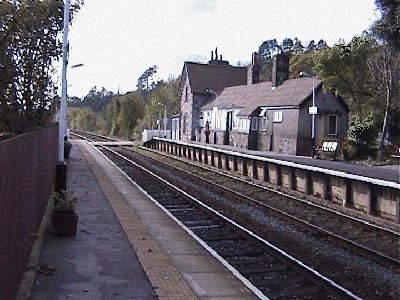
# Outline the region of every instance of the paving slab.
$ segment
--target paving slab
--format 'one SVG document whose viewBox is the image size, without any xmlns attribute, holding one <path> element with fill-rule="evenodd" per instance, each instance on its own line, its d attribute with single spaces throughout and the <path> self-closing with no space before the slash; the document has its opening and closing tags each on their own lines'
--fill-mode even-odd
<svg viewBox="0 0 400 300">
<path fill-rule="evenodd" d="M 68 161 L 67 184 L 67 192 L 78 197 L 77 211 L 79 218 L 78 228 L 76 237 L 60 237 L 47 235 L 44 242 L 38 267 L 38 271 L 30 299 L 34 300 L 89 299 L 97 300 L 122 299 L 152 300 L 157 299 L 153 288 L 139 260 L 105 196 L 100 188 L 96 178 L 77 145 L 73 144 L 71 157 Z"/>
<path fill-rule="evenodd" d="M 212 256 L 188 235 L 185 230 L 181 228 L 171 219 L 166 217 L 165 213 L 148 197 L 144 191 L 134 185 L 93 147 L 87 143 L 82 143 L 83 152 L 93 169 L 105 194 L 112 190 L 112 194 L 118 193 L 120 198 L 117 205 L 112 205 L 148 276 L 153 285 L 159 287 L 156 291 L 160 299 L 175 299 L 174 297 L 185 299 L 204 299 L 213 300 L 232 299 L 253 300 L 258 299 L 248 288 L 228 271 Z M 183 287 L 187 287 L 192 291 L 192 295 L 181 296 Z M 136 224 L 132 227 L 127 228 L 125 218 L 133 218 L 131 222 Z M 106 196 L 114 202 L 118 197 L 110 194 Z M 182 255 L 182 246 L 183 242 L 185 246 L 184 252 L 191 254 Z"/>
</svg>

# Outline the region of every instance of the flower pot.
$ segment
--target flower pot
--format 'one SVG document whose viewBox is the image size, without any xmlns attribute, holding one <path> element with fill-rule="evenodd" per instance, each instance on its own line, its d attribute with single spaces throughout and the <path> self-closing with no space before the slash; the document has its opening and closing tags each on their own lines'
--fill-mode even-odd
<svg viewBox="0 0 400 300">
<path fill-rule="evenodd" d="M 69 159 L 70 154 L 72 146 L 72 144 L 68 141 L 64 141 L 64 157 L 65 159 Z"/>
<path fill-rule="evenodd" d="M 77 229 L 78 215 L 76 214 L 69 214 L 60 212 L 56 210 L 54 210 L 52 215 L 51 224 L 51 230 L 52 234 L 60 236 L 75 236 L 76 234 Z"/>
</svg>

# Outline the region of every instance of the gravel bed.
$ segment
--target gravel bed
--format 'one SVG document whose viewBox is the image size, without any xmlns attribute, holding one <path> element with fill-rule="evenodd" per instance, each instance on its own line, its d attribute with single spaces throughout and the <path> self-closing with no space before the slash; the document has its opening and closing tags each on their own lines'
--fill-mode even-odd
<svg viewBox="0 0 400 300">
<path fill-rule="evenodd" d="M 291 255 L 300 259 L 311 267 L 364 299 L 385 299 L 390 300 L 399 299 L 400 274 L 392 269 L 384 267 L 345 250 L 319 238 L 303 231 L 278 219 L 268 216 L 265 212 L 246 204 L 240 203 L 216 194 L 208 187 L 204 187 L 178 175 L 167 167 L 162 166 L 155 162 L 142 161 L 144 164 L 162 177 L 182 186 L 183 185 L 192 193 L 223 214 L 257 233 L 265 239 L 286 251 Z"/>
</svg>

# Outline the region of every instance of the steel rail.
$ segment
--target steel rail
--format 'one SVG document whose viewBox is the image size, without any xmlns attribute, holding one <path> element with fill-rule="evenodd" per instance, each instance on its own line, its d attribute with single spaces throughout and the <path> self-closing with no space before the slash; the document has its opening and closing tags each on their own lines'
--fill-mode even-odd
<svg viewBox="0 0 400 300">
<path fill-rule="evenodd" d="M 225 193 L 230 194 L 240 201 L 244 201 L 247 203 L 253 203 L 275 216 L 280 218 L 292 224 L 299 226 L 308 230 L 328 237 L 328 239 L 345 248 L 353 251 L 365 257 L 388 267 L 400 268 L 400 261 L 395 258 L 386 255 L 380 252 L 364 246 L 344 237 L 338 235 L 332 232 L 291 215 L 284 211 L 276 208 L 238 192 L 233 191 L 226 187 L 187 171 L 177 167 L 164 161 L 158 160 L 160 163 L 164 164 L 198 180 L 207 182 L 208 185 L 214 186 L 218 189 L 223 190 Z M 400 234 L 396 232 L 383 228 L 367 222 L 338 212 L 295 197 L 291 195 L 265 187 L 251 183 L 242 179 L 219 172 L 212 169 L 206 168 L 206 169 L 223 176 L 227 176 L 231 179 L 239 181 L 246 184 L 250 184 L 276 194 L 310 205 L 320 210 L 335 214 L 342 218 L 348 219 L 352 222 L 359 222 L 364 225 L 373 227 L 375 229 L 381 230 L 400 238 Z M 192 165 L 200 168 L 204 167 L 188 163 Z M 181 161 L 185 163 L 187 161 Z"/>
<path fill-rule="evenodd" d="M 149 170 L 138 164 L 121 154 L 105 146 L 101 146 L 105 149 L 116 155 L 140 169 L 156 179 L 172 188 L 192 201 L 196 203 L 208 211 L 211 212 L 226 222 L 245 233 L 253 239 L 261 243 L 275 253 L 280 256 L 282 261 L 290 262 L 292 267 L 308 275 L 308 278 L 315 283 L 317 282 L 324 288 L 331 293 L 344 299 L 363 300 L 361 298 L 351 292 L 325 276 L 289 254 L 283 250 L 277 247 L 261 237 L 217 211 L 207 205 L 200 200 L 189 194 L 168 181 Z M 104 157 L 113 164 L 128 178 L 130 178 L 127 174 L 100 151 L 98 150 Z M 133 181 L 133 179 L 128 179 L 137 186 L 139 185 Z M 235 273 L 232 274 L 236 276 Z"/>
</svg>

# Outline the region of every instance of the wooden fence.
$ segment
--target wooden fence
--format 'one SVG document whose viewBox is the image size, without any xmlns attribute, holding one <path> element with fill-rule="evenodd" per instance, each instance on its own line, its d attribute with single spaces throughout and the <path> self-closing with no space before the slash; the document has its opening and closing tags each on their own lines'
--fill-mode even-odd
<svg viewBox="0 0 400 300">
<path fill-rule="evenodd" d="M 5 300 L 14 299 L 21 279 L 31 252 L 32 244 L 35 239 L 51 193 L 55 178 L 57 160 L 58 138 L 58 125 L 28 133 L 0 142 L 0 270 L 0 299 Z"/>
</svg>

